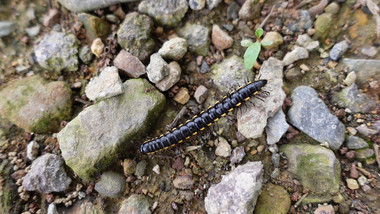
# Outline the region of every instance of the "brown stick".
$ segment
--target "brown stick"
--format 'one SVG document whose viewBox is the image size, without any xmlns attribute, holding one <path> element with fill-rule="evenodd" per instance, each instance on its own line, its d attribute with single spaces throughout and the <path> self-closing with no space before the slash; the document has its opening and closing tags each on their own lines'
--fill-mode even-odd
<svg viewBox="0 0 380 214">
<path fill-rule="evenodd" d="M 328 2 L 328 0 L 321 0 L 318 4 L 310 8 L 309 8 L 308 12 L 309 12 L 310 17 L 314 18 L 317 15 L 323 12 L 324 8 L 327 6 Z"/>
<path fill-rule="evenodd" d="M 375 178 L 375 176 L 371 174 L 371 173 L 364 169 L 360 167 L 357 167 L 358 170 L 362 173 L 369 178 Z"/>
<path fill-rule="evenodd" d="M 272 7 L 269 13 L 263 21 L 259 26 L 258 28 L 263 28 L 263 27 L 272 14 L 275 7 L 276 6 L 272 6 Z"/>
</svg>

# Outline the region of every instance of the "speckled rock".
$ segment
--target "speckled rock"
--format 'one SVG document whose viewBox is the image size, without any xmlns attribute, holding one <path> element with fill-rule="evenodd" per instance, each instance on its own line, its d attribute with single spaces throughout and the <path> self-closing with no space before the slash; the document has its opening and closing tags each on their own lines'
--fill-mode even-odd
<svg viewBox="0 0 380 214">
<path fill-rule="evenodd" d="M 284 66 L 286 66 L 292 64 L 292 63 L 301 59 L 307 59 L 309 56 L 309 54 L 306 48 L 300 47 L 297 46 L 295 49 L 290 52 L 287 53 L 284 58 L 283 61 Z"/>
<path fill-rule="evenodd" d="M 149 163 L 145 160 L 142 160 L 137 163 L 135 173 L 136 177 L 140 178 L 144 175 L 146 168 L 148 164 Z"/>
<path fill-rule="evenodd" d="M 347 185 L 349 189 L 354 190 L 359 189 L 359 185 L 357 181 L 355 179 L 347 178 L 346 181 Z"/>
<path fill-rule="evenodd" d="M 190 97 L 189 92 L 187 88 L 181 87 L 183 88 L 180 88 L 178 93 L 175 95 L 173 99 L 177 102 L 184 105 L 185 104 L 189 101 Z"/>
<path fill-rule="evenodd" d="M 27 157 L 29 160 L 33 160 L 37 158 L 39 151 L 40 146 L 39 145 L 36 141 L 33 141 L 29 142 L 29 143 L 27 147 Z"/>
<path fill-rule="evenodd" d="M 277 32 L 273 31 L 272 32 L 268 32 L 264 37 L 261 42 L 263 47 L 266 49 L 277 49 L 279 45 L 281 45 L 283 43 L 283 39 L 281 35 Z M 267 42 L 271 42 L 271 44 L 267 45 L 264 44 Z"/>
<path fill-rule="evenodd" d="M 67 71 L 76 71 L 78 68 L 78 41 L 73 34 L 68 34 L 61 32 L 56 32 L 54 31 L 45 35 L 39 44 L 35 46 L 34 51 L 36 59 L 40 66 L 49 71 L 55 72 L 59 73 L 64 70 Z"/>
<path fill-rule="evenodd" d="M 227 140 L 221 137 L 219 137 L 218 142 L 217 149 L 216 147 L 215 153 L 217 156 L 224 157 L 229 157 L 231 155 L 231 151 L 232 151 L 231 147 L 227 141 Z"/>
<path fill-rule="evenodd" d="M 50 203 L 52 204 L 49 204 L 47 212 L 47 214 L 59 214 L 59 212 L 57 210 L 55 203 Z"/>
<path fill-rule="evenodd" d="M 129 213 L 134 214 L 151 214 L 150 207 L 149 199 L 147 196 L 139 194 L 133 194 L 130 196 L 122 202 L 120 209 L 118 213 L 119 214 L 125 214 Z"/>
<path fill-rule="evenodd" d="M 315 31 L 314 37 L 319 38 L 325 38 L 327 35 L 331 26 L 332 22 L 332 14 L 328 13 L 324 13 L 320 15 L 319 15 L 314 23 L 315 28 L 316 32 Z"/>
<path fill-rule="evenodd" d="M 324 103 L 318 96 L 316 92 L 313 88 L 306 86 L 298 86 L 293 92 L 291 97 L 293 102 L 293 105 L 288 112 L 289 122 L 296 127 L 314 139 L 322 143 L 327 142 L 331 149 L 335 150 L 339 149 L 343 142 L 344 138 L 345 126 L 340 122 L 336 116 L 331 114 L 330 111 Z"/>
<path fill-rule="evenodd" d="M 238 13 L 239 19 L 247 21 L 250 21 L 254 19 L 259 17 L 260 15 L 261 6 L 258 0 L 246 0 L 243 4 Z"/>
<path fill-rule="evenodd" d="M 169 75 L 169 70 L 170 70 L 167 62 L 162 58 L 160 54 L 156 53 L 152 55 L 151 55 L 149 64 L 147 67 L 147 72 L 148 78 L 152 83 L 156 83 L 163 79 L 167 76 Z"/>
<path fill-rule="evenodd" d="M 142 75 L 146 73 L 145 66 L 138 58 L 132 55 L 132 54 L 125 50 L 121 50 L 114 60 L 114 66 L 121 70 L 121 73 L 133 78 L 137 78 Z"/>
<path fill-rule="evenodd" d="M 284 152 L 284 153 L 288 159 L 288 170 L 295 175 L 295 176 L 301 183 L 304 187 L 310 190 L 309 194 L 305 199 L 305 203 L 313 202 L 316 203 L 323 202 L 331 200 L 331 197 L 338 193 L 339 191 L 341 169 L 339 161 L 335 156 L 335 154 L 330 150 L 324 147 L 316 145 L 302 144 L 288 144 L 280 147 L 280 151 Z"/>
<path fill-rule="evenodd" d="M 243 146 L 238 146 L 240 147 L 236 147 L 232 152 L 230 159 L 230 164 L 232 165 L 236 163 L 240 163 L 242 161 L 246 154 Z"/>
<path fill-rule="evenodd" d="M 86 94 L 87 97 L 91 100 L 100 100 L 112 97 L 123 93 L 124 91 L 123 87 L 122 82 L 118 73 L 118 69 L 113 66 L 112 66 L 104 68 L 101 72 L 100 75 L 91 79 L 85 90 Z"/>
<path fill-rule="evenodd" d="M 100 180 L 95 184 L 95 188 L 94 189 L 103 196 L 106 197 L 116 197 L 120 196 L 124 193 L 125 189 L 126 182 L 124 176 L 115 172 L 109 171 L 102 173 Z"/>
<path fill-rule="evenodd" d="M 222 181 L 218 184 L 213 184 L 209 189 L 206 196 L 205 201 L 205 207 L 206 211 L 210 214 L 227 213 L 253 213 L 255 207 L 256 201 L 262 186 L 262 170 L 263 166 L 261 162 L 250 162 L 239 166 L 228 174 L 222 177 Z"/>
<path fill-rule="evenodd" d="M 272 57 L 265 61 L 260 69 L 259 76 L 263 79 L 268 80 L 267 84 L 263 89 L 271 94 L 265 98 L 264 101 L 257 99 L 252 99 L 253 105 L 248 104 L 248 109 L 237 116 L 238 127 L 238 131 L 242 134 L 247 138 L 256 138 L 262 136 L 263 131 L 267 124 L 267 119 L 274 116 L 281 107 L 284 101 L 286 95 L 282 88 L 283 88 L 283 67 L 282 62 Z"/>
<path fill-rule="evenodd" d="M 297 42 L 297 44 L 307 49 L 308 51 L 312 51 L 317 49 L 318 47 L 319 49 L 319 41 L 315 40 L 317 41 L 312 40 L 308 34 L 301 34 L 303 35 L 299 35 L 296 42 Z"/>
<path fill-rule="evenodd" d="M 303 30 L 307 30 L 312 26 L 313 22 L 313 21 L 310 16 L 309 12 L 306 10 L 300 10 L 299 13 L 299 17 L 296 22 L 293 22 L 288 25 L 288 27 L 291 31 L 295 32 Z"/>
<path fill-rule="evenodd" d="M 199 10 L 203 9 L 205 6 L 206 0 L 189 0 L 189 6 L 191 9 L 196 11 Z"/>
<path fill-rule="evenodd" d="M 191 176 L 187 175 L 182 175 L 184 176 L 179 176 L 174 179 L 173 183 L 175 188 L 180 189 L 191 189 L 193 187 L 194 181 Z"/>
<path fill-rule="evenodd" d="M 285 189 L 282 186 L 269 183 L 262 188 L 262 191 L 257 201 L 255 212 L 255 214 L 284 214 L 288 213 L 291 203 L 291 201 L 289 195 Z"/>
<path fill-rule="evenodd" d="M 373 110 L 375 110 L 377 105 L 376 102 L 369 97 L 365 94 L 360 92 L 359 91 L 356 84 L 354 82 L 352 85 L 348 87 L 343 89 L 339 92 L 334 94 L 333 97 L 333 101 L 337 103 L 339 107 L 348 108 L 353 112 L 355 113 L 359 112 L 363 113 L 367 113 Z"/>
<path fill-rule="evenodd" d="M 118 96 L 101 101 L 85 109 L 75 118 L 66 125 L 58 134 L 58 140 L 63 157 L 67 165 L 81 178 L 87 180 L 92 179 L 94 175 L 102 170 L 107 169 L 117 158 L 117 154 L 124 152 L 131 148 L 133 140 L 139 139 L 146 131 L 152 122 L 153 123 L 165 105 L 165 97 L 144 79 L 131 79 L 126 81 L 123 85 L 125 92 Z M 147 88 L 152 89 L 147 92 Z"/>
<path fill-rule="evenodd" d="M 335 214 L 334 207 L 331 205 L 321 205 L 323 206 L 319 206 L 314 212 L 314 214 Z"/>
<path fill-rule="evenodd" d="M 29 132 L 43 133 L 47 133 L 59 130 L 61 120 L 65 120 L 70 119 L 72 110 L 72 93 L 70 88 L 66 83 L 61 81 L 49 82 L 38 76 L 30 76 L 11 83 L 0 91 L 0 114 L 3 118 L 7 119 L 18 126 Z"/>
<path fill-rule="evenodd" d="M 96 16 L 91 15 L 87 13 L 81 13 L 79 14 L 78 15 L 78 21 L 82 22 L 86 30 L 86 32 L 87 40 L 92 41 L 97 38 L 101 38 L 105 42 L 108 36 L 111 32 L 111 26 L 107 21 Z"/>
<path fill-rule="evenodd" d="M 329 55 L 331 59 L 336 61 L 337 60 L 348 50 L 349 46 L 348 42 L 344 40 L 334 45 L 332 49 L 330 50 Z"/>
<path fill-rule="evenodd" d="M 217 49 L 222 51 L 223 50 L 231 47 L 233 43 L 233 41 L 232 37 L 229 36 L 227 32 L 223 31 L 218 25 L 214 24 L 212 28 L 212 42 Z"/>
<path fill-rule="evenodd" d="M 91 51 L 89 46 L 88 45 L 84 45 L 86 46 L 81 47 L 79 51 L 79 57 L 85 64 L 89 64 L 92 60 L 93 59 L 93 55 Z"/>
<path fill-rule="evenodd" d="M 98 9 L 106 8 L 107 7 L 115 4 L 127 2 L 133 2 L 136 0 L 106 0 L 108 1 L 100 0 L 58 0 L 60 4 L 61 4 L 66 8 L 71 11 L 75 12 L 92 11 Z"/>
<path fill-rule="evenodd" d="M 177 32 L 179 36 L 184 38 L 187 40 L 188 48 L 191 51 L 195 53 L 203 56 L 207 56 L 208 55 L 210 40 L 209 36 L 210 32 L 208 28 L 201 25 L 186 23 L 186 25 L 182 28 L 180 28 Z"/>
<path fill-rule="evenodd" d="M 360 149 L 364 148 L 369 147 L 368 143 L 363 140 L 362 138 L 355 136 L 349 136 L 347 137 L 346 138 L 346 145 L 348 149 Z"/>
<path fill-rule="evenodd" d="M 266 137 L 268 146 L 269 145 L 272 145 L 278 142 L 284 134 L 285 134 L 289 127 L 288 123 L 286 121 L 285 115 L 281 107 L 274 116 L 268 119 L 268 123 L 265 129 L 266 130 L 267 138 Z"/>
<path fill-rule="evenodd" d="M 100 38 L 97 38 L 93 40 L 91 46 L 91 51 L 98 59 L 102 53 L 103 53 L 105 45 L 104 44 Z"/>
<path fill-rule="evenodd" d="M 199 85 L 196 90 L 194 94 L 194 97 L 199 104 L 201 104 L 207 99 L 208 95 L 208 90 L 205 86 L 201 85 Z"/>
<path fill-rule="evenodd" d="M 360 126 L 356 127 L 356 129 L 357 131 L 365 136 L 369 136 L 377 134 L 380 130 L 380 128 L 375 126 L 376 127 L 369 127 L 365 124 L 361 124 Z M 379 123 L 378 121 L 377 123 Z"/>
<path fill-rule="evenodd" d="M 150 0 L 142 0 L 138 7 L 139 12 L 147 14 L 152 17 L 155 21 L 161 25 L 172 27 L 177 25 L 182 19 L 185 15 L 188 9 L 188 0 L 178 0 L 174 1 L 170 0 L 158 0 L 154 1 Z"/>
<path fill-rule="evenodd" d="M 181 68 L 179 64 L 175 61 L 173 61 L 168 64 L 169 69 L 169 75 L 163 78 L 163 79 L 156 83 L 156 87 L 160 90 L 162 91 L 166 91 L 170 89 L 175 84 L 180 80 L 181 74 Z"/>
<path fill-rule="evenodd" d="M 137 57 L 142 61 L 148 58 L 153 51 L 154 47 L 154 40 L 150 36 L 151 30 L 153 26 L 153 22 L 147 15 L 139 14 L 136 12 L 131 12 L 133 13 L 128 13 L 124 20 L 120 25 L 120 27 L 117 32 L 117 36 L 118 42 L 121 47 L 125 49 L 133 55 Z"/>
<path fill-rule="evenodd" d="M 165 58 L 175 60 L 179 60 L 183 58 L 187 51 L 187 41 L 184 39 L 179 37 L 175 37 L 165 42 L 158 52 L 163 58 Z"/>
<path fill-rule="evenodd" d="M 33 161 L 30 171 L 26 175 L 23 180 L 22 185 L 27 191 L 38 191 L 42 193 L 61 192 L 66 190 L 71 182 L 71 179 L 67 175 L 64 169 L 62 159 L 58 155 L 47 153 Z"/>
</svg>

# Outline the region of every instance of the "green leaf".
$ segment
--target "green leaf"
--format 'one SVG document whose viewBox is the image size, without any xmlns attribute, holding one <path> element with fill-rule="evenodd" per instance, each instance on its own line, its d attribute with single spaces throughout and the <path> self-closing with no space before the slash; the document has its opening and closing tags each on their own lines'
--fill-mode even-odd
<svg viewBox="0 0 380 214">
<path fill-rule="evenodd" d="M 244 55 L 244 65 L 247 70 L 251 70 L 257 59 L 261 49 L 261 44 L 258 42 L 256 42 L 254 43 L 248 47 Z"/>
<path fill-rule="evenodd" d="M 273 42 L 271 41 L 263 41 L 265 42 L 261 42 L 261 45 L 265 47 L 265 46 L 269 46 L 273 44 Z"/>
<path fill-rule="evenodd" d="M 254 43 L 249 39 L 243 39 L 241 42 L 241 46 L 246 47 L 248 47 Z"/>
<path fill-rule="evenodd" d="M 258 39 L 262 36 L 264 31 L 263 30 L 262 28 L 258 28 L 255 32 L 256 36 Z"/>
</svg>

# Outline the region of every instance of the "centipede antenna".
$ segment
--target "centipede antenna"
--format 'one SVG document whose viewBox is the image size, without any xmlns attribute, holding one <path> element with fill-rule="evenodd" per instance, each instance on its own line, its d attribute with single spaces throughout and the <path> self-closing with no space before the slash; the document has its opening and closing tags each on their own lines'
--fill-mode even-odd
<svg viewBox="0 0 380 214">
<path fill-rule="evenodd" d="M 179 120 L 179 119 L 183 117 L 187 109 L 186 106 L 183 106 L 179 113 L 177 114 L 172 123 L 167 126 L 166 129 L 169 131 L 173 129 L 177 124 Z"/>
</svg>

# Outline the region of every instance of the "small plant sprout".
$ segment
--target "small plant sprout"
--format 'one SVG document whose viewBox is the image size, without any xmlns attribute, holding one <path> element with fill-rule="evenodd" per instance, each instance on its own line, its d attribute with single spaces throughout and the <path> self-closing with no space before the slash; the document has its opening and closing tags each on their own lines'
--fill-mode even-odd
<svg viewBox="0 0 380 214">
<path fill-rule="evenodd" d="M 262 44 L 260 41 L 260 39 L 264 32 L 262 28 L 258 28 L 255 32 L 256 38 L 257 36 L 257 40 L 256 42 L 252 42 L 252 40 L 248 39 L 244 39 L 241 41 L 241 45 L 244 47 L 248 47 L 247 48 L 244 55 L 244 65 L 247 70 L 251 70 L 255 63 L 258 57 L 261 50 L 261 45 L 269 45 L 273 42 L 269 41 L 267 42 L 263 42 L 266 44 Z"/>
</svg>

